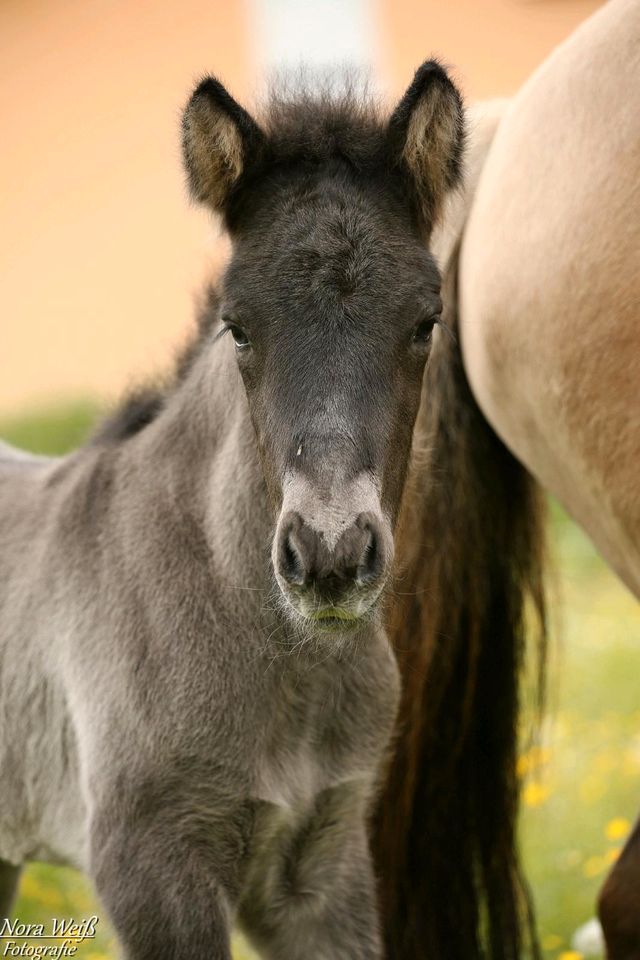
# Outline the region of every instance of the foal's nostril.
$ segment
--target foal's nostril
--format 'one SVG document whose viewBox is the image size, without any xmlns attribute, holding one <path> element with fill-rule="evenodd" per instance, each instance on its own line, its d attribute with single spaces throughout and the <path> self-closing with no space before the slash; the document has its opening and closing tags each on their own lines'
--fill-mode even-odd
<svg viewBox="0 0 640 960">
<path fill-rule="evenodd" d="M 382 575 L 384 564 L 384 553 L 382 545 L 382 536 L 375 518 L 365 514 L 361 514 L 356 521 L 356 527 L 362 531 L 365 537 L 361 542 L 362 546 L 357 566 L 356 580 L 364 584 L 370 583 L 378 579 Z"/>
<path fill-rule="evenodd" d="M 334 603 L 354 586 L 368 588 L 383 577 L 386 564 L 384 537 L 377 517 L 370 513 L 361 513 L 352 524 L 346 527 L 334 545 L 328 544 L 324 535 L 305 522 L 299 513 L 292 511 L 283 518 L 278 531 L 275 556 L 276 571 L 280 578 L 291 586 L 312 588 L 317 598 L 325 598 Z"/>
<path fill-rule="evenodd" d="M 301 569 L 301 563 L 289 536 L 284 539 L 283 548 L 283 556 L 282 571 L 286 579 L 293 582 L 301 581 L 304 576 Z"/>
<path fill-rule="evenodd" d="M 361 582 L 369 582 L 377 577 L 379 570 L 379 549 L 376 535 L 373 530 L 368 530 L 369 535 L 363 552 L 357 567 L 357 579 Z"/>
<path fill-rule="evenodd" d="M 300 585 L 304 584 L 307 573 L 307 566 L 305 562 L 303 544 L 297 541 L 303 520 L 298 514 L 292 514 L 280 530 L 277 556 L 278 562 L 278 572 L 289 584 Z"/>
</svg>

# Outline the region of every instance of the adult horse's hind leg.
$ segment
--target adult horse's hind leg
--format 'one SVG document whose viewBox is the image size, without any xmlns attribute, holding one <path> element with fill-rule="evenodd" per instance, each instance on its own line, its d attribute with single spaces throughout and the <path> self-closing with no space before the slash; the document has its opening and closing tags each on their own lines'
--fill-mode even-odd
<svg viewBox="0 0 640 960">
<path fill-rule="evenodd" d="M 613 869 L 609 875 L 600 893 L 598 909 L 607 949 L 607 960 L 640 960 L 640 819 Z"/>
<path fill-rule="evenodd" d="M 0 919 L 8 916 L 14 900 L 17 889 L 21 868 L 0 859 Z"/>
</svg>

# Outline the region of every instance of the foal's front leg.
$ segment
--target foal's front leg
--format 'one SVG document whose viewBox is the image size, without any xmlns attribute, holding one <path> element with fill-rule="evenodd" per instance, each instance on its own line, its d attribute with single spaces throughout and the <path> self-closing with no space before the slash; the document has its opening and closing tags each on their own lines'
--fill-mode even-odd
<svg viewBox="0 0 640 960">
<path fill-rule="evenodd" d="M 313 811 L 292 827 L 286 824 L 267 832 L 256 844 L 263 847 L 257 859 L 255 874 L 250 877 L 240 906 L 239 917 L 242 926 L 263 957 L 269 960 L 380 960 L 383 955 L 380 935 L 375 884 L 364 815 L 365 803 L 357 787 L 344 785 L 324 792 L 318 797 Z"/>
<path fill-rule="evenodd" d="M 154 797 L 144 792 L 128 798 L 120 797 L 103 806 L 93 818 L 91 831 L 92 873 L 99 897 L 104 904 L 121 943 L 125 960 L 230 960 L 229 934 L 231 917 L 238 897 L 240 868 L 246 851 L 251 825 L 251 815 L 247 809 L 217 808 L 206 800 L 196 804 L 186 804 L 180 796 L 163 795 L 162 788 Z"/>
<path fill-rule="evenodd" d="M 0 859 L 0 918 L 8 917 L 17 891 L 21 868 Z"/>
</svg>

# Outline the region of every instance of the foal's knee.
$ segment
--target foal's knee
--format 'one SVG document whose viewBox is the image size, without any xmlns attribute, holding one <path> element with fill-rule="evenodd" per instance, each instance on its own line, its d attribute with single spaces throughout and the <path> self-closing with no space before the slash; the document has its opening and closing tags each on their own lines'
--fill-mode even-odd
<svg viewBox="0 0 640 960">
<path fill-rule="evenodd" d="M 620 858 L 609 875 L 600 893 L 598 904 L 598 912 L 606 944 L 608 960 L 640 960 L 640 825 L 637 825 Z"/>
</svg>

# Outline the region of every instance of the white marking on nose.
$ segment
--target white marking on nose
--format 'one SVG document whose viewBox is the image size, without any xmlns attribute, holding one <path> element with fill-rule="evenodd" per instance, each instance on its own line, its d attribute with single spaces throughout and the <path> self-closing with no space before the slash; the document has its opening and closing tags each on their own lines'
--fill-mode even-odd
<svg viewBox="0 0 640 960">
<path fill-rule="evenodd" d="M 322 536 L 329 549 L 334 549 L 341 535 L 355 520 L 361 512 L 370 512 L 375 515 L 381 515 L 378 485 L 368 473 L 361 473 L 350 481 L 333 490 L 323 491 L 324 495 L 302 474 L 296 470 L 290 472 L 285 479 L 282 512 L 294 511 L 300 514 L 306 524 Z"/>
<path fill-rule="evenodd" d="M 296 455 L 296 457 L 302 456 L 301 455 L 303 447 L 301 443 L 297 450 Z"/>
</svg>

